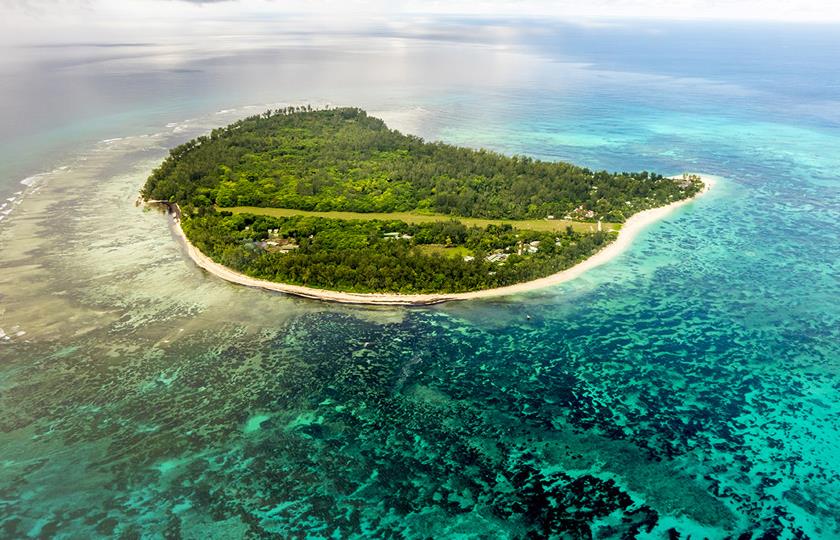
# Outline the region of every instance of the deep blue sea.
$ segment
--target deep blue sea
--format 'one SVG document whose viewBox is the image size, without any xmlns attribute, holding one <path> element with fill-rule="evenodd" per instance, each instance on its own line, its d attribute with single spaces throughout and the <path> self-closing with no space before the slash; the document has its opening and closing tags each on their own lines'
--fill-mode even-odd
<svg viewBox="0 0 840 540">
<path fill-rule="evenodd" d="M 300 31 L 218 38 L 199 45 L 185 41 L 69 44 L 8 48 L 0 66 L 0 538 L 840 538 L 840 66 L 840 27 L 825 25 L 627 22 L 582 25 L 547 21 L 488 21 L 447 18 L 404 28 L 327 35 Z M 612 170 L 696 171 L 721 177 L 714 191 L 647 229 L 621 257 L 561 286 L 519 296 L 418 309 L 339 306 L 238 287 L 209 276 L 186 260 L 161 214 L 135 206 L 139 188 L 169 147 L 272 105 L 358 105 L 403 131 L 436 140 Z"/>
</svg>

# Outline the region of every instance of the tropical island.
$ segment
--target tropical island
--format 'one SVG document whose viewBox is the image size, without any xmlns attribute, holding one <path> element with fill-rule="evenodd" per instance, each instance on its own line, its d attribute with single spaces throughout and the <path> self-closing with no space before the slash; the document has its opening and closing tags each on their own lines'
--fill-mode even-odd
<svg viewBox="0 0 840 540">
<path fill-rule="evenodd" d="M 388 128 L 383 121 L 355 108 L 313 110 L 310 106 L 274 110 L 244 119 L 176 147 L 148 179 L 140 194 L 146 201 L 163 202 L 171 208 L 178 234 L 182 234 L 192 258 L 201 266 L 230 281 L 307 296 L 362 303 L 425 303 L 469 297 L 555 276 L 590 258 L 617 239 L 621 226 L 633 215 L 690 200 L 706 187 L 698 175 L 669 178 L 654 173 L 594 171 L 573 165 L 429 142 Z"/>
</svg>

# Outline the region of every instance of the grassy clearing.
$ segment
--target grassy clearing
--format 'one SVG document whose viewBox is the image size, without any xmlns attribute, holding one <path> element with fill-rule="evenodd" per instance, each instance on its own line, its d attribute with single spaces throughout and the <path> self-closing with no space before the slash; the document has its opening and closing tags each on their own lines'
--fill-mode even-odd
<svg viewBox="0 0 840 540">
<path fill-rule="evenodd" d="M 447 257 L 456 258 L 461 258 L 473 255 L 471 250 L 464 246 L 458 246 L 448 247 L 441 244 L 425 244 L 416 246 L 424 255 L 433 255 L 435 254 Z"/>
<path fill-rule="evenodd" d="M 233 213 L 247 213 L 277 217 L 307 216 L 347 220 L 397 220 L 409 223 L 427 223 L 455 219 L 469 226 L 475 226 L 483 228 L 491 224 L 508 224 L 518 229 L 548 232 L 563 231 L 568 226 L 579 232 L 594 232 L 598 229 L 595 223 L 564 220 L 557 219 L 553 220 L 540 219 L 528 220 L 499 220 L 476 218 L 469 218 L 438 214 L 422 214 L 407 212 L 381 213 L 365 213 L 336 211 L 326 212 L 308 211 L 293 209 L 271 208 L 242 206 L 238 207 L 217 208 L 220 210 L 229 211 Z M 604 231 L 619 230 L 620 224 L 603 222 L 602 227 Z"/>
</svg>

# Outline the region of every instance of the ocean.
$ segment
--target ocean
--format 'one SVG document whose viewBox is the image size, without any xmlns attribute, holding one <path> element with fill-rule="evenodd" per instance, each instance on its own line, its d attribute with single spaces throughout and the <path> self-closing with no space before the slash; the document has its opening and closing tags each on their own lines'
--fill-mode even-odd
<svg viewBox="0 0 840 540">
<path fill-rule="evenodd" d="M 590 25 L 528 20 L 507 22 L 446 18 L 404 32 L 391 29 L 327 35 L 305 31 L 224 39 L 197 48 L 188 42 L 92 43 L 16 47 L 0 60 L 0 484 L 0 537 L 419 538 L 837 538 L 840 534 L 840 74 L 840 28 L 828 25 L 626 22 Z M 138 190 L 169 147 L 268 107 L 306 104 L 362 107 L 400 130 L 435 140 L 611 170 L 696 171 L 722 177 L 712 192 L 647 229 L 623 255 L 569 283 L 520 296 L 418 308 L 340 306 L 238 287 L 210 276 L 186 260 L 161 214 L 136 205 Z"/>
</svg>

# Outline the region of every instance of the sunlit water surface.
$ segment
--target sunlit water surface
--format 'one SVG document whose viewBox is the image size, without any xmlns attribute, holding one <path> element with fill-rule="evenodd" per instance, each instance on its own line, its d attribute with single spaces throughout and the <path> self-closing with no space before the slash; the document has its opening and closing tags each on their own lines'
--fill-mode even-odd
<svg viewBox="0 0 840 540">
<path fill-rule="evenodd" d="M 828 50 L 838 42 L 807 30 L 781 35 L 786 56 L 757 46 L 734 52 L 736 44 L 774 42 L 771 28 L 688 28 L 639 32 L 639 42 L 670 53 L 650 56 L 623 31 L 548 26 L 515 42 L 416 39 L 390 35 L 291 42 L 221 54 L 133 47 L 38 50 L 3 74 L 4 103 L 0 257 L 0 536 L 241 538 L 252 537 L 577 537 L 757 536 L 829 538 L 840 536 L 840 174 L 840 92 Z M 233 286 L 209 276 L 186 260 L 160 214 L 136 206 L 138 188 L 169 147 L 236 118 L 287 103 L 361 105 L 397 128 L 429 138 L 611 169 L 696 170 L 724 177 L 714 192 L 645 232 L 625 255 L 571 283 L 524 296 L 419 309 L 377 309 L 331 305 Z M 825 84 L 800 82 L 823 69 Z M 695 66 L 680 64 L 680 50 Z"/>
</svg>

